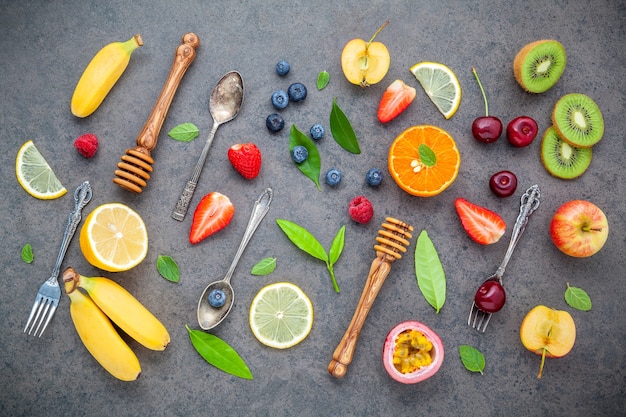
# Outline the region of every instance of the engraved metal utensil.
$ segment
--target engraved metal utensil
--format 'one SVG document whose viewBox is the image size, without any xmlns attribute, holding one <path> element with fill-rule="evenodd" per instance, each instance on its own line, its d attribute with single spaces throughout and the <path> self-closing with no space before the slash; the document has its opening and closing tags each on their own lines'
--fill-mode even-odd
<svg viewBox="0 0 626 417">
<path fill-rule="evenodd" d="M 196 164 L 191 178 L 187 183 L 171 215 L 172 218 L 179 221 L 183 221 L 185 217 L 207 157 L 209 149 L 219 126 L 235 118 L 239 112 L 244 99 L 244 89 L 242 77 L 237 71 L 232 71 L 225 74 L 219 81 L 214 88 L 210 97 L 209 104 L 210 113 L 213 119 L 213 126 L 198 160 Z"/>
</svg>

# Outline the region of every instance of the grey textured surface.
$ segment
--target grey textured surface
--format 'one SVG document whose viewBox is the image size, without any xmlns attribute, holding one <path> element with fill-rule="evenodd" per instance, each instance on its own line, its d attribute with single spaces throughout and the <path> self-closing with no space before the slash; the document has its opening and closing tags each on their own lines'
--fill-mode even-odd
<svg viewBox="0 0 626 417">
<path fill-rule="evenodd" d="M 624 90 L 626 4 L 622 0 L 525 2 L 407 1 L 280 2 L 126 1 L 0 1 L 0 135 L 2 196 L 3 288 L 0 297 L 0 414 L 6 416 L 63 415 L 187 416 L 191 415 L 352 416 L 370 415 L 487 416 L 617 416 L 625 409 L 625 285 Z M 123 284 L 165 323 L 173 341 L 164 352 L 151 352 L 130 341 L 144 368 L 140 380 L 130 383 L 117 382 L 94 361 L 75 334 L 64 295 L 55 318 L 41 340 L 21 333 L 38 287 L 51 270 L 72 201 L 72 190 L 85 179 L 93 183 L 94 196 L 86 211 L 113 200 L 127 204 L 144 216 L 150 235 L 149 255 L 141 265 L 125 273 L 105 274 L 86 263 L 75 238 L 64 262 L 85 275 L 105 275 Z M 538 139 L 529 148 L 513 149 L 504 139 L 485 147 L 471 138 L 470 122 L 483 113 L 483 101 L 469 68 L 477 66 L 489 97 L 491 113 L 506 122 L 523 113 L 536 118 L 542 132 L 549 126 L 552 104 L 565 93 L 582 92 L 594 97 L 605 115 L 606 137 L 595 147 L 592 165 L 581 178 L 567 182 L 552 177 L 541 167 Z M 336 381 L 325 369 L 356 308 L 373 255 L 374 238 L 385 216 L 394 216 L 428 231 L 439 252 L 448 280 L 447 301 L 439 315 L 425 302 L 415 282 L 412 250 L 394 266 L 367 319 L 346 378 Z M 460 148 L 462 163 L 457 181 L 441 195 L 428 199 L 412 197 L 400 190 L 387 175 L 379 190 L 367 187 L 363 175 L 372 166 L 386 167 L 389 144 L 403 129 L 415 124 L 435 124 L 450 132 Z M 234 220 L 225 230 L 192 247 L 187 241 L 191 217 L 179 224 L 169 216 L 211 127 L 207 98 L 219 76 L 234 68 L 242 73 L 247 91 L 241 115 L 218 131 L 194 200 L 213 190 L 228 194 L 237 208 Z M 213 332 L 237 349 L 255 375 L 251 382 L 232 377 L 204 362 L 190 344 L 185 325 L 197 328 L 195 313 L 197 298 L 207 283 L 225 274 L 241 238 L 253 200 L 268 185 L 276 191 L 273 206 L 251 242 L 233 278 L 237 301 L 229 317 Z M 303 132 L 318 121 L 326 126 L 334 96 L 353 123 L 363 151 L 359 156 L 346 153 L 328 134 L 319 144 L 323 171 L 338 166 L 344 173 L 343 183 L 335 190 L 323 185 L 321 191 L 297 171 L 288 155 L 288 128 L 273 136 L 264 128 L 272 91 L 300 80 L 310 88 L 306 101 L 282 111 L 288 126 L 295 123 Z M 175 49 L 184 33 L 197 33 L 202 44 L 173 101 L 157 145 L 153 177 L 142 195 L 132 195 L 111 183 L 116 163 L 141 129 L 167 76 Z M 310 336 L 298 346 L 281 352 L 259 344 L 248 328 L 248 304 L 262 285 L 283 280 L 294 282 L 310 296 L 315 308 L 315 322 Z M 401 385 L 388 378 L 380 359 L 385 334 L 398 322 L 419 319 L 440 334 L 446 348 L 446 359 L 438 374 L 419 385 Z M 481 280 L 495 269 L 503 256 L 518 209 L 519 194 L 534 182 L 541 186 L 543 203 L 533 216 L 504 277 L 509 299 L 483 335 L 465 325 L 473 293 Z M 71 115 L 68 104 L 76 82 L 89 60 L 104 44 L 129 38 L 139 32 L 146 44 L 135 52 L 125 74 L 95 114 L 81 121 Z M 563 201 L 588 198 L 605 210 L 612 228 L 606 246 L 592 258 L 574 259 L 561 254 L 551 242 L 547 228 L 552 214 Z M 524 315 L 538 303 L 570 311 L 579 331 L 573 351 L 564 358 L 547 360 L 543 379 L 536 379 L 540 358 L 522 348 L 518 328 Z M 526 95 L 515 82 L 511 68 L 514 55 L 525 43 L 542 38 L 559 38 L 569 55 L 566 71 L 556 86 L 543 95 Z M 349 84 L 342 75 L 339 58 L 343 44 L 355 37 L 367 39 L 388 18 L 392 22 L 377 38 L 388 46 L 393 60 L 388 74 L 381 83 L 365 90 Z M 32 139 L 70 192 L 54 201 L 38 201 L 25 193 L 14 178 L 14 157 L 22 142 Z M 463 99 L 456 116 L 444 121 L 407 69 L 424 59 L 445 63 L 457 73 L 463 88 Z M 274 222 L 283 217 L 307 227 L 327 248 L 339 226 L 346 224 L 346 248 L 335 269 L 342 291 L 335 295 L 324 266 L 290 244 Z M 500 243 L 486 247 L 473 243 L 461 228 L 452 202 L 461 196 L 499 212 L 510 226 Z M 419 90 L 416 100 L 401 117 L 382 127 L 374 113 L 384 88 L 398 77 Z M 260 177 L 246 181 L 230 167 L 225 152 L 232 143 L 256 142 L 264 156 Z M 515 170 L 521 185 L 513 198 L 497 199 L 486 185 L 491 174 L 505 168 Z M 374 203 L 375 217 L 368 226 L 351 222 L 346 209 L 349 199 L 363 193 Z M 457 355 L 459 344 L 473 344 L 486 355 L 485 375 L 466 372 Z M 594 300 L 591 312 L 573 311 L 562 299 L 567 283 L 584 288 Z M 102 142 L 95 159 L 85 160 L 72 148 L 73 139 L 86 132 L 94 132 Z M 173 285 L 159 276 L 155 264 L 158 254 L 174 256 L 181 268 L 181 281 Z M 198 125 L 201 137 L 188 145 L 171 140 L 165 132 L 184 121 Z M 270 276 L 259 277 L 248 274 L 256 261 L 269 256 L 278 257 L 278 267 Z M 286 58 L 293 66 L 286 79 L 275 75 L 274 64 Z M 331 74 L 329 87 L 317 92 L 314 81 L 322 69 Z M 20 249 L 31 242 L 36 260 L 30 265 L 20 261 Z"/>
</svg>

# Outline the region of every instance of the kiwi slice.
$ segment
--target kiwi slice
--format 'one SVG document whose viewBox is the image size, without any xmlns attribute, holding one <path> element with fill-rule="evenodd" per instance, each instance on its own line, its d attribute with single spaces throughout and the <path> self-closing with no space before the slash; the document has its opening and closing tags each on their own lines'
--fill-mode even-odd
<svg viewBox="0 0 626 417">
<path fill-rule="evenodd" d="M 554 86 L 561 76 L 566 66 L 566 55 L 565 50 L 562 44 L 555 40 L 539 40 L 528 44 L 521 49 L 516 56 L 513 63 L 514 74 L 515 78 L 522 88 L 531 93 L 542 93 Z"/>
<path fill-rule="evenodd" d="M 602 138 L 604 131 L 604 123 L 602 114 L 596 103 L 589 97 L 583 94 L 577 93 L 572 93 L 564 96 L 558 100 L 554 107 L 552 114 L 552 122 L 559 136 L 565 141 L 571 145 L 578 147 L 587 148 L 597 143 Z"/>
<path fill-rule="evenodd" d="M 544 134 L 541 146 L 541 159 L 544 166 L 549 173 L 556 177 L 564 179 L 572 179 L 582 175 L 589 166 L 592 158 L 592 148 L 579 148 L 571 145 L 560 138 L 554 126 L 550 126 Z"/>
</svg>

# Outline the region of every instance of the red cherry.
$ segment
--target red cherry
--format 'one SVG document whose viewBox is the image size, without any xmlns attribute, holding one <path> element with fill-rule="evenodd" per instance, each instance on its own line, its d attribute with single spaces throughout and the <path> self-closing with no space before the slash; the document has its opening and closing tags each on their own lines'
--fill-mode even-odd
<svg viewBox="0 0 626 417">
<path fill-rule="evenodd" d="M 489 313 L 494 313 L 500 310 L 506 302 L 506 294 L 502 285 L 497 281 L 486 281 L 480 286 L 475 295 L 474 301 L 477 307 L 482 311 Z"/>
<path fill-rule="evenodd" d="M 511 145 L 517 147 L 524 147 L 529 145 L 537 135 L 538 131 L 538 126 L 535 120 L 528 116 L 519 116 L 510 121 L 507 127 L 507 138 Z"/>
<path fill-rule="evenodd" d="M 489 182 L 489 186 L 491 190 L 496 196 L 501 197 L 508 197 L 512 195 L 516 190 L 517 184 L 517 179 L 514 173 L 505 170 L 496 173 L 491 177 Z"/>
<path fill-rule="evenodd" d="M 477 140 L 484 143 L 491 143 L 496 141 L 500 136 L 502 132 L 502 123 L 496 116 L 489 116 L 488 103 L 485 92 L 482 85 L 475 68 L 471 69 L 478 83 L 484 100 L 485 108 L 485 116 L 476 118 L 472 124 L 472 135 Z"/>
</svg>

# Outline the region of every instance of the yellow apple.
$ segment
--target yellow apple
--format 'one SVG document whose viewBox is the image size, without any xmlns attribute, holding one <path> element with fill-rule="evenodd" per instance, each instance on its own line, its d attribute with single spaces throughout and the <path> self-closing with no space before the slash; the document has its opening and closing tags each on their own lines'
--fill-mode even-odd
<svg viewBox="0 0 626 417">
<path fill-rule="evenodd" d="M 551 221 L 550 228 L 550 235 L 555 245 L 563 252 L 568 255 L 575 257 L 588 257 L 598 252 L 604 245 L 608 237 L 609 229 L 607 218 L 601 209 L 591 202 L 583 200 L 573 200 L 565 203 L 557 209 Z"/>
<path fill-rule="evenodd" d="M 380 32 L 389 22 L 388 20 L 380 27 L 368 42 L 361 39 L 352 39 L 344 46 L 341 57 L 342 69 L 347 80 L 352 83 L 364 87 L 375 84 L 381 81 L 387 73 L 390 65 L 390 55 L 386 46 L 380 42 L 374 42 L 375 38 Z"/>
<path fill-rule="evenodd" d="M 566 311 L 556 310 L 542 305 L 538 305 L 529 311 L 521 323 L 520 332 L 520 339 L 525 348 L 532 352 L 542 356 L 538 378 L 541 378 L 546 356 L 547 358 L 558 358 L 564 356 L 570 352 L 574 345 L 576 337 L 576 329 L 574 321 L 571 315 Z"/>
</svg>

